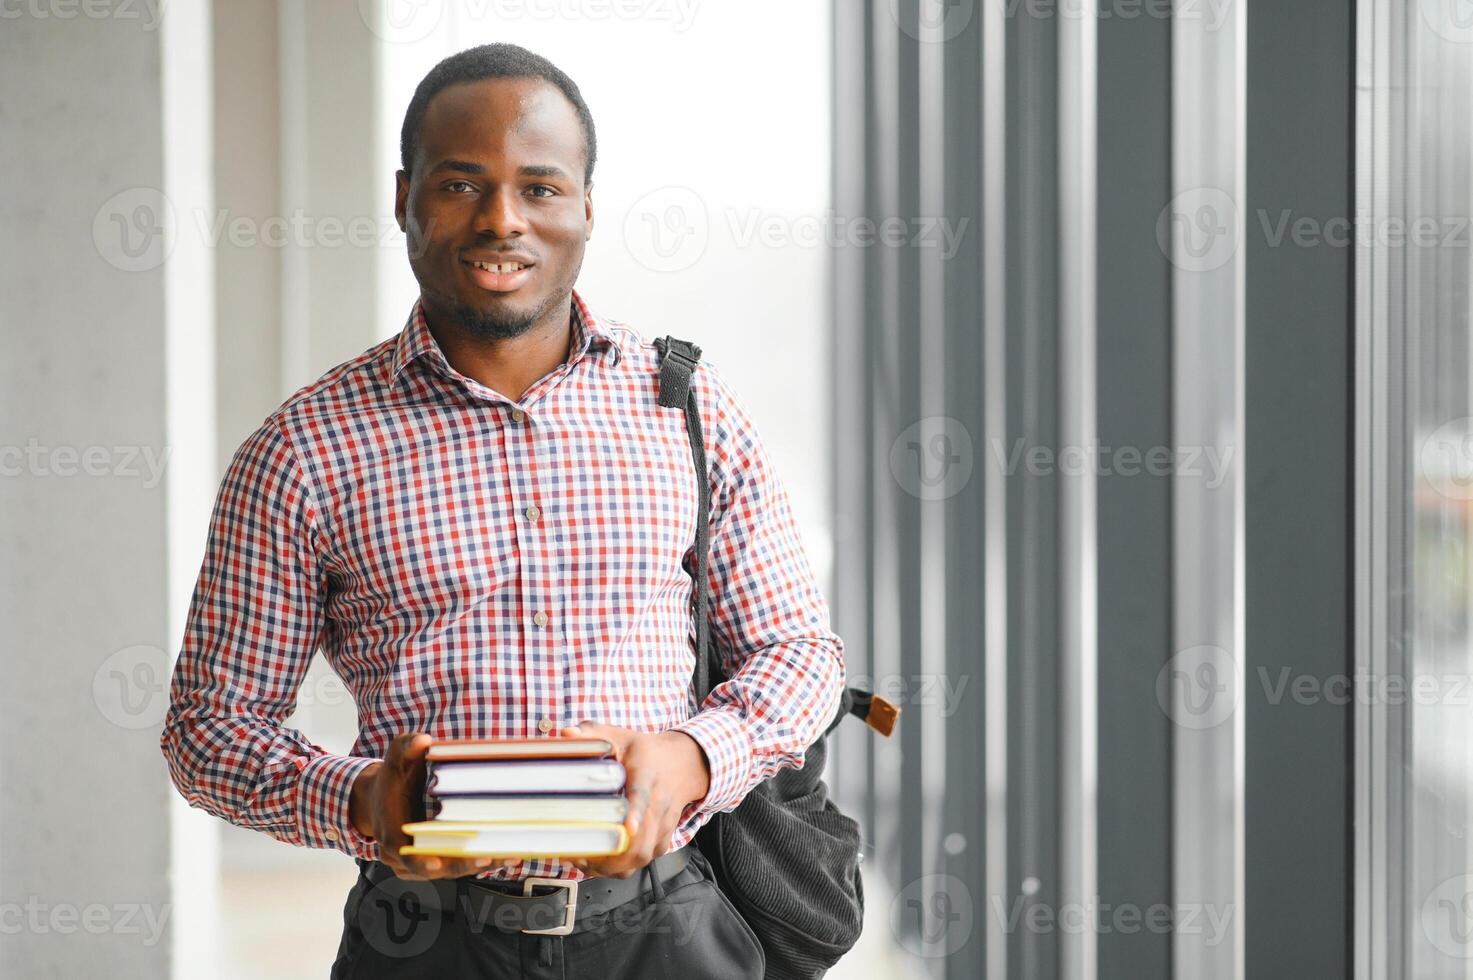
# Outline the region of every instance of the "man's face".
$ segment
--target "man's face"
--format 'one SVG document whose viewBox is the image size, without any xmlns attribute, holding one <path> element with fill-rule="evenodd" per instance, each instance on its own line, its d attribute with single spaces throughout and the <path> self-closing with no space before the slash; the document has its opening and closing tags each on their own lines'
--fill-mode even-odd
<svg viewBox="0 0 1473 980">
<path fill-rule="evenodd" d="M 481 337 L 517 337 L 565 300 L 575 284 L 593 222 L 590 186 L 584 186 L 584 135 L 575 109 L 559 89 L 539 78 L 486 79 L 449 86 L 433 97 L 424 116 L 411 175 L 397 173 L 396 218 L 407 236 L 410 261 L 430 317 L 452 321 Z"/>
</svg>

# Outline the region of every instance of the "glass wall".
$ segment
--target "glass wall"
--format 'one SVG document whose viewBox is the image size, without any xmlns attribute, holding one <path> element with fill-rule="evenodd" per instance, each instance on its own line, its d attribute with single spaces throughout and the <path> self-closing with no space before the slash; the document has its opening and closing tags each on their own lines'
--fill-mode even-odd
<svg viewBox="0 0 1473 980">
<path fill-rule="evenodd" d="M 1360 740 L 1358 977 L 1473 978 L 1473 843 L 1468 832 L 1473 812 L 1473 638 L 1470 504 L 1473 500 L 1473 336 L 1470 332 L 1470 209 L 1473 205 L 1473 24 L 1465 5 L 1404 0 L 1367 0 L 1361 8 L 1358 208 L 1361 429 L 1360 506 L 1359 736 Z"/>
</svg>

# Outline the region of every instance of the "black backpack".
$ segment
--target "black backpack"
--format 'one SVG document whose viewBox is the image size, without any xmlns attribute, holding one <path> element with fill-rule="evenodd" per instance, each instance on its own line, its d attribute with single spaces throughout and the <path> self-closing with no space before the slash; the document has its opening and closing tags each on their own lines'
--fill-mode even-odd
<svg viewBox="0 0 1473 980">
<path fill-rule="evenodd" d="M 861 839 L 858 823 L 835 806 L 821 777 L 827 757 L 827 735 L 850 713 L 888 737 L 900 710 L 885 699 L 856 688 L 846 688 L 835 716 L 806 754 L 803 767 L 784 769 L 755 787 L 735 810 L 714 815 L 697 833 L 696 844 L 713 867 L 719 886 L 758 936 L 766 958 L 766 978 L 805 980 L 820 977 L 855 945 L 862 927 L 864 900 L 859 868 Z M 695 465 L 699 495 L 693 610 L 698 640 L 694 682 L 697 706 L 702 705 L 712 686 L 725 680 L 722 658 L 711 641 L 707 613 L 709 483 L 699 410 L 689 383 L 701 355 L 699 347 L 667 336 L 654 342 L 661 358 L 659 406 L 684 409 Z"/>
</svg>

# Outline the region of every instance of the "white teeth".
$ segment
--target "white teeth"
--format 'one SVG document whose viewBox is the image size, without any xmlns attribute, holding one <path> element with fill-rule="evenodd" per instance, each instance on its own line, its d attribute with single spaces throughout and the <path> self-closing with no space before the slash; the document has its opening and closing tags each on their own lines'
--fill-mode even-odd
<svg viewBox="0 0 1473 980">
<path fill-rule="evenodd" d="M 475 266 L 486 271 L 503 274 L 522 270 L 525 266 L 517 262 L 499 263 L 473 262 Z"/>
</svg>

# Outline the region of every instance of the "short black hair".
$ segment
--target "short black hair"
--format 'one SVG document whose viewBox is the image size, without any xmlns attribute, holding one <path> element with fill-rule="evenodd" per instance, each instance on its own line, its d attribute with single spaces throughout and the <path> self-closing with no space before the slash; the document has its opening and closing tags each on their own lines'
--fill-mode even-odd
<svg viewBox="0 0 1473 980">
<path fill-rule="evenodd" d="M 585 185 L 591 181 L 596 157 L 596 140 L 594 123 L 590 111 L 577 86 L 569 76 L 547 59 L 517 45 L 506 43 L 493 43 L 465 49 L 440 61 L 419 83 L 404 117 L 401 133 L 401 164 L 406 173 L 410 172 L 413 156 L 418 147 L 424 115 L 433 97 L 450 85 L 493 78 L 539 78 L 556 86 L 572 104 L 578 115 L 585 136 Z"/>
</svg>

